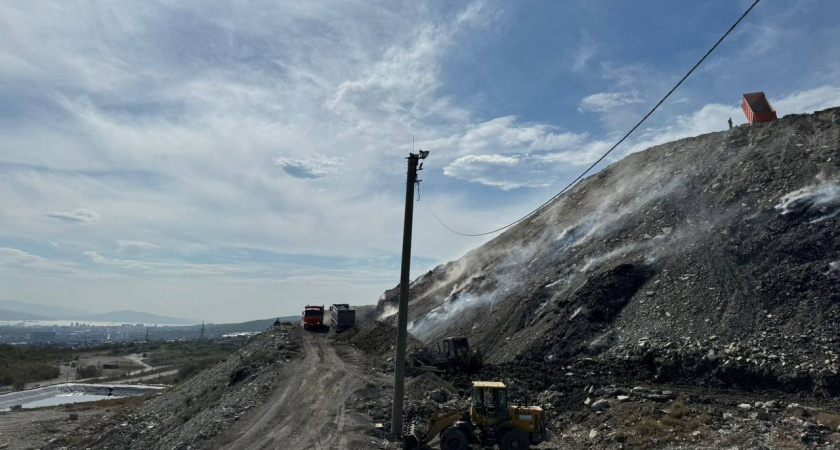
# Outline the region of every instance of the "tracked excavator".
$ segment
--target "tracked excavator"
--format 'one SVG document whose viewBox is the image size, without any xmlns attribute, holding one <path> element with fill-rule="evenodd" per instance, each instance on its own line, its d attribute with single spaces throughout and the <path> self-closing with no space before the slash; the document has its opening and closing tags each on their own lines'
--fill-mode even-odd
<svg viewBox="0 0 840 450">
<path fill-rule="evenodd" d="M 440 373 L 471 372 L 476 372 L 483 366 L 483 355 L 478 351 L 470 348 L 468 338 L 461 336 L 444 338 L 441 343 L 437 344 L 437 350 L 424 347 L 410 354 L 407 363 L 410 368 Z"/>
<path fill-rule="evenodd" d="M 502 450 L 519 450 L 528 449 L 533 445 L 549 440 L 549 435 L 546 429 L 544 410 L 539 406 L 526 406 L 509 404 L 507 387 L 501 382 L 487 381 L 472 381 L 472 402 L 469 412 L 450 411 L 433 414 L 424 430 L 416 424 L 410 424 L 404 435 L 404 450 L 416 450 L 440 436 L 440 450 L 467 450 L 470 443 L 486 446 L 496 446 Z"/>
</svg>

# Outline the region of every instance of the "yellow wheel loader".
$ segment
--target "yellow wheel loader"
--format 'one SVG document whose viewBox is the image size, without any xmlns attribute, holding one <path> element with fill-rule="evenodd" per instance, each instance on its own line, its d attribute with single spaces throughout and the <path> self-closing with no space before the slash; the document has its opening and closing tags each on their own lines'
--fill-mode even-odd
<svg viewBox="0 0 840 450">
<path fill-rule="evenodd" d="M 549 440 L 549 436 L 545 426 L 544 410 L 538 406 L 509 405 L 506 386 L 500 382 L 474 381 L 472 385 L 473 391 L 471 409 L 467 412 L 450 411 L 432 415 L 426 430 L 421 431 L 417 426 L 412 425 L 404 436 L 404 450 L 415 450 L 432 441 L 435 437 L 440 436 L 440 450 L 467 450 L 470 443 L 492 446 L 497 445 L 502 450 L 516 450 L 529 449 L 530 445 Z"/>
</svg>

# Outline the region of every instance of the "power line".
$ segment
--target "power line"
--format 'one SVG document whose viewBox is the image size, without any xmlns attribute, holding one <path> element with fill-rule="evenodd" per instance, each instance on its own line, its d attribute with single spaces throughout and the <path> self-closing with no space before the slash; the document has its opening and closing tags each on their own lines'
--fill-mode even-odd
<svg viewBox="0 0 840 450">
<path fill-rule="evenodd" d="M 654 107 L 614 145 L 583 172 L 560 191 L 545 202 L 527 214 L 508 224 L 490 231 L 479 233 L 464 233 L 453 229 L 444 223 L 435 213 L 427 201 L 426 205 L 438 223 L 451 232 L 463 236 L 475 237 L 492 234 L 508 228 L 534 215 L 567 191 L 585 176 L 609 155 L 655 112 L 707 58 L 723 41 L 743 20 L 754 8 L 761 0 L 755 0 L 751 5 L 738 19 L 717 41 L 705 54 Z"/>
</svg>

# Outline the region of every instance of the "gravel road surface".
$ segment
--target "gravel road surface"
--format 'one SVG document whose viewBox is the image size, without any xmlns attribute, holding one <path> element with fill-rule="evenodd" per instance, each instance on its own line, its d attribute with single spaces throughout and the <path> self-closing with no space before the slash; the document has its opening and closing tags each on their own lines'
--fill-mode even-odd
<svg viewBox="0 0 840 450">
<path fill-rule="evenodd" d="M 370 427 L 369 419 L 358 413 L 347 410 L 346 404 L 354 393 L 364 387 L 363 376 L 356 365 L 364 356 L 351 347 L 329 345 L 325 334 L 304 332 L 304 358 L 283 368 L 285 382 L 262 407 L 243 419 L 240 424 L 220 437 L 220 446 L 229 449 L 357 449 L 370 448 L 371 437 L 361 432 Z"/>
</svg>

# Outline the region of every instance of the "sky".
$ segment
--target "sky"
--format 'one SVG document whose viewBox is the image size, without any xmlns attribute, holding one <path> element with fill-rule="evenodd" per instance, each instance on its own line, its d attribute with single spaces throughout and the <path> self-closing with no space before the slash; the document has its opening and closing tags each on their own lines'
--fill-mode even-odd
<svg viewBox="0 0 840 450">
<path fill-rule="evenodd" d="M 675 1 L 387 1 L 194 1 L 63 2 L 57 1 L 0 3 L 0 298 L 99 311 L 131 309 L 212 322 L 230 322 L 300 313 L 304 304 L 372 304 L 399 281 L 406 156 L 413 148 L 431 151 L 424 165 L 419 201 L 415 205 L 412 274 L 416 276 L 493 238 L 468 238 L 449 233 L 432 218 L 430 207 L 452 228 L 468 233 L 483 232 L 514 220 L 552 196 L 626 132 L 702 55 L 752 2 L 743 0 Z M 764 90 L 781 116 L 840 106 L 840 4 L 832 0 L 764 0 L 696 73 L 607 162 L 670 140 L 726 129 L 728 117 L 741 124 L 740 94 Z"/>
</svg>

